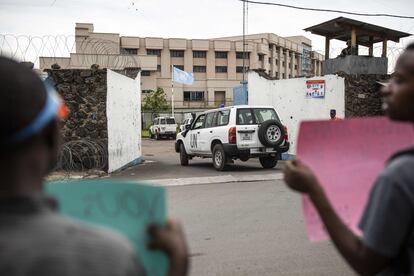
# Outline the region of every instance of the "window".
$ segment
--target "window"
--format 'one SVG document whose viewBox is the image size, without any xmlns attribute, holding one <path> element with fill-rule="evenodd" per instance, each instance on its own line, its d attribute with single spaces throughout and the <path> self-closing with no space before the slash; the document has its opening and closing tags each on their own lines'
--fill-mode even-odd
<svg viewBox="0 0 414 276">
<path fill-rule="evenodd" d="M 141 72 L 141 76 L 150 76 L 151 74 L 151 72 L 149 71 L 144 70 L 142 71 Z"/>
<path fill-rule="evenodd" d="M 229 123 L 230 111 L 231 110 L 221 110 L 217 112 L 217 126 L 224 126 L 228 124 Z"/>
<path fill-rule="evenodd" d="M 138 49 L 136 48 L 123 48 L 122 51 L 123 53 L 133 55 L 137 55 L 138 53 Z"/>
<path fill-rule="evenodd" d="M 271 65 L 272 63 L 272 58 L 269 58 L 268 60 Z"/>
<path fill-rule="evenodd" d="M 221 51 L 216 51 L 215 53 L 215 57 L 218 59 L 226 59 L 227 57 L 227 52 Z"/>
<path fill-rule="evenodd" d="M 206 58 L 207 52 L 205 51 L 193 51 L 193 58 Z"/>
<path fill-rule="evenodd" d="M 285 66 L 285 61 L 284 62 L 283 60 L 282 65 Z"/>
<path fill-rule="evenodd" d="M 208 113 L 206 114 L 205 123 L 205 128 L 207 128 L 214 127 L 215 125 L 214 119 L 216 114 L 215 112 L 210 112 L 212 113 Z"/>
<path fill-rule="evenodd" d="M 183 71 L 184 71 L 184 65 L 173 65 L 174 67 Z"/>
<path fill-rule="evenodd" d="M 275 64 L 278 65 L 279 63 L 277 59 L 275 59 Z"/>
<path fill-rule="evenodd" d="M 153 122 L 154 125 L 157 125 L 159 120 L 160 119 L 154 119 Z"/>
<path fill-rule="evenodd" d="M 243 52 L 236 52 L 236 59 L 243 59 Z M 248 52 L 244 52 L 245 59 L 249 59 L 250 57 L 250 53 Z"/>
<path fill-rule="evenodd" d="M 285 73 L 283 73 L 282 76 L 283 79 L 285 79 Z"/>
<path fill-rule="evenodd" d="M 157 65 L 157 72 L 161 72 L 161 65 Z"/>
<path fill-rule="evenodd" d="M 173 118 L 167 118 L 167 124 L 175 124 L 175 119 Z"/>
<path fill-rule="evenodd" d="M 147 55 L 152 55 L 160 57 L 161 55 L 161 50 L 159 49 L 147 49 Z"/>
<path fill-rule="evenodd" d="M 256 108 L 252 109 L 248 108 L 244 108 L 242 109 L 238 109 L 237 112 L 237 125 L 245 125 L 260 124 L 267 120 L 275 120 L 279 121 L 279 117 L 277 115 L 274 109 L 270 108 Z"/>
<path fill-rule="evenodd" d="M 243 66 L 237 66 L 236 68 L 236 72 L 239 73 L 243 73 Z M 249 68 L 247 65 L 245 68 L 245 72 L 246 72 L 250 69 Z"/>
<path fill-rule="evenodd" d="M 196 72 L 198 73 L 202 73 L 206 72 L 206 66 L 193 66 L 193 72 L 196 73 Z"/>
<path fill-rule="evenodd" d="M 295 64 L 294 69 L 297 70 L 298 68 L 297 64 L 296 66 Z"/>
<path fill-rule="evenodd" d="M 247 125 L 252 124 L 254 123 L 252 114 L 250 109 L 238 109 L 237 112 L 237 125 Z"/>
<path fill-rule="evenodd" d="M 204 91 L 184 91 L 184 101 L 204 101 Z"/>
<path fill-rule="evenodd" d="M 255 108 L 253 110 L 255 121 L 255 123 L 260 124 L 268 120 L 273 120 L 280 121 L 278 116 L 274 109 L 268 108 Z"/>
<path fill-rule="evenodd" d="M 193 129 L 199 129 L 203 128 L 204 124 L 205 114 L 203 114 L 199 116 L 195 122 L 193 126 Z"/>
<path fill-rule="evenodd" d="M 143 95 L 144 94 L 148 94 L 154 91 L 152 90 L 142 90 Z"/>
<path fill-rule="evenodd" d="M 216 66 L 215 69 L 216 73 L 227 73 L 227 66 Z"/>
<path fill-rule="evenodd" d="M 161 118 L 160 120 L 160 124 L 166 124 L 166 119 L 165 118 Z"/>
<path fill-rule="evenodd" d="M 259 61 L 263 61 L 264 59 L 264 55 L 259 54 L 258 56 L 259 60 Z"/>
<path fill-rule="evenodd" d="M 178 58 L 184 57 L 184 50 L 170 50 L 170 53 L 171 57 L 180 57 Z"/>
</svg>

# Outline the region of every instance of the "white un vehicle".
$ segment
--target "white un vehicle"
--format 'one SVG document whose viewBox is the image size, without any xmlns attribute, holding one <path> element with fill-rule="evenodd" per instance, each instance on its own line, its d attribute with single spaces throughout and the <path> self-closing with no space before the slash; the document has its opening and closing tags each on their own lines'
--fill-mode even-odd
<svg viewBox="0 0 414 276">
<path fill-rule="evenodd" d="M 156 138 L 154 139 L 158 140 L 162 137 L 171 137 L 176 140 L 177 125 L 175 121 L 174 117 L 158 117 L 156 118 L 155 118 L 152 125 L 149 130 L 151 138 Z"/>
<path fill-rule="evenodd" d="M 186 166 L 193 157 L 212 158 L 214 168 L 220 171 L 225 170 L 228 164 L 233 162 L 233 160 L 238 159 L 242 161 L 246 161 L 250 158 L 259 158 L 261 164 L 263 168 L 273 168 L 281 158 L 281 154 L 289 150 L 289 145 L 286 127 L 282 125 L 276 111 L 273 107 L 259 106 L 245 106 L 240 106 L 226 107 L 207 111 L 198 116 L 186 130 L 178 134 L 175 145 L 175 150 L 180 156 L 181 165 Z"/>
</svg>

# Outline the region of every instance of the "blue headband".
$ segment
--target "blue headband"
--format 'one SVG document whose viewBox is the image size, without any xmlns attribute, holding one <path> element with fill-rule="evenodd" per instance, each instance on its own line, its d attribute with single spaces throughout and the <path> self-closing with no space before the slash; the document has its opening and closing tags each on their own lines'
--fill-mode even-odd
<svg viewBox="0 0 414 276">
<path fill-rule="evenodd" d="M 47 94 L 46 102 L 42 110 L 30 124 L 17 132 L 11 136 L 10 143 L 18 143 L 38 133 L 46 127 L 48 123 L 52 121 L 53 118 L 55 118 L 60 105 L 60 102 L 55 90 L 48 82 L 44 82 L 46 88 Z"/>
</svg>

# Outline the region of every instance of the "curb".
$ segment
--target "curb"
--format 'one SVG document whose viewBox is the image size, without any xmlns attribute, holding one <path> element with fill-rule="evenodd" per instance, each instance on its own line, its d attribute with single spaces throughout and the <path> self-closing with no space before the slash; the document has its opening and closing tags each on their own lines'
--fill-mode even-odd
<svg viewBox="0 0 414 276">
<path fill-rule="evenodd" d="M 227 175 L 222 176 L 202 177 L 180 178 L 169 179 L 141 180 L 138 182 L 153 185 L 168 187 L 173 186 L 201 185 L 210 184 L 232 183 L 239 182 L 255 182 L 262 181 L 279 180 L 283 179 L 283 173 L 272 173 L 274 174 L 254 175 L 239 176 Z"/>
</svg>

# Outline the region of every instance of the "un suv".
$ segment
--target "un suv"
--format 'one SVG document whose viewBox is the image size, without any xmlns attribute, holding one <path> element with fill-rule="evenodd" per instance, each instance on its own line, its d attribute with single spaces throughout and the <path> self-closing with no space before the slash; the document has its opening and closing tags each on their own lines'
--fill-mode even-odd
<svg viewBox="0 0 414 276">
<path fill-rule="evenodd" d="M 289 146 L 287 130 L 282 124 L 275 109 L 269 106 L 252 106 L 244 105 L 240 106 L 225 107 L 207 111 L 201 114 L 183 131 L 178 134 L 175 143 L 175 150 L 179 155 L 181 165 L 186 166 L 193 157 L 212 158 L 214 168 L 220 171 L 225 170 L 228 164 L 233 163 L 233 160 L 239 159 L 244 162 L 252 158 L 259 158 L 261 164 L 263 168 L 273 168 L 281 158 L 281 154 L 289 150 Z"/>
</svg>

